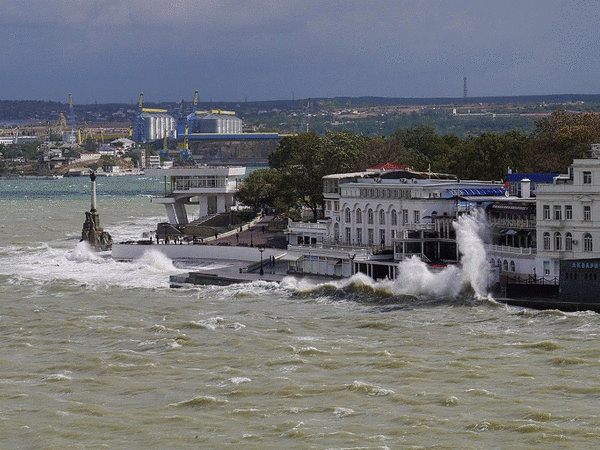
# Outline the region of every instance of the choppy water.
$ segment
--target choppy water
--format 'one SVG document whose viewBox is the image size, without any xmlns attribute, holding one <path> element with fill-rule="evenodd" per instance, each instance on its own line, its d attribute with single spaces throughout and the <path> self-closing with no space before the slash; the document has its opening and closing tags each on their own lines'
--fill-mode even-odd
<svg viewBox="0 0 600 450">
<path fill-rule="evenodd" d="M 445 279 L 413 276 L 419 269 L 405 268 L 410 285 L 375 284 L 361 277 L 339 284 L 311 286 L 289 280 L 282 286 L 264 283 L 241 286 L 168 289 L 168 276 L 181 270 L 156 253 L 131 263 L 120 263 L 92 254 L 78 242 L 85 211 L 90 208 L 87 179 L 46 181 L 0 181 L 0 448 L 76 448 L 411 449 L 593 449 L 600 438 L 600 352 L 598 344 L 599 314 L 544 312 L 509 307 L 442 288 L 459 274 L 447 274 Z M 149 202 L 144 194 L 160 192 L 160 183 L 149 179 L 104 179 L 100 181 L 98 201 L 102 222 L 116 241 L 136 237 L 154 225 L 163 211 Z"/>
</svg>

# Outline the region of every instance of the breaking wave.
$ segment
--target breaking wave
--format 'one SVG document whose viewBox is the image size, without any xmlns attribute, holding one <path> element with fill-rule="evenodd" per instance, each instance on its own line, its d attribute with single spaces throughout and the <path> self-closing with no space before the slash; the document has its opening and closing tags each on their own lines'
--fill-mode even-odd
<svg viewBox="0 0 600 450">
<path fill-rule="evenodd" d="M 70 261 L 81 263 L 82 262 L 91 262 L 100 263 L 104 260 L 95 252 L 87 241 L 80 241 L 72 251 L 68 253 L 67 258 Z"/>
<path fill-rule="evenodd" d="M 456 299 L 479 299 L 489 298 L 488 289 L 490 277 L 490 270 L 483 238 L 486 229 L 484 215 L 478 211 L 471 215 L 463 215 L 453 224 L 456 231 L 458 246 L 461 257 L 461 264 L 448 266 L 441 269 L 433 269 L 416 256 L 399 263 L 399 275 L 397 279 L 376 281 L 361 273 L 356 274 L 348 279 L 333 281 L 325 283 L 316 283 L 306 280 L 287 277 L 282 281 L 281 286 L 303 295 L 324 296 L 334 299 L 359 300 L 380 303 L 394 303 Z"/>
<path fill-rule="evenodd" d="M 173 261 L 161 252 L 155 249 L 151 249 L 143 253 L 141 257 L 135 261 L 140 264 L 146 268 L 151 271 L 162 272 L 168 272 L 177 270 L 173 264 Z"/>
</svg>

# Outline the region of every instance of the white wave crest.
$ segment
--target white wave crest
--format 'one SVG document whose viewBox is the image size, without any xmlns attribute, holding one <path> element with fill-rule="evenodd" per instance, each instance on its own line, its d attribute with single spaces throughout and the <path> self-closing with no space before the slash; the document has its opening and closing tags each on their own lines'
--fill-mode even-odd
<svg viewBox="0 0 600 450">
<path fill-rule="evenodd" d="M 456 296 L 463 286 L 463 282 L 460 269 L 455 266 L 450 266 L 438 271 L 434 271 L 427 266 L 423 261 L 416 257 L 403 261 L 399 265 L 399 276 L 392 286 L 392 290 L 394 294 L 419 296 L 423 295 L 445 297 L 452 297 Z"/>
<path fill-rule="evenodd" d="M 461 270 L 463 282 L 471 285 L 477 297 L 482 298 L 486 297 L 491 274 L 483 237 L 488 228 L 483 211 L 479 210 L 472 214 L 461 216 L 457 222 L 454 222 L 454 227 L 456 231 L 459 250 L 462 256 L 462 268 Z"/>
<path fill-rule="evenodd" d="M 151 271 L 158 272 L 173 272 L 177 270 L 173 264 L 172 260 L 160 251 L 154 249 L 150 249 L 142 254 L 142 256 L 135 261 L 140 264 L 146 268 Z"/>
<path fill-rule="evenodd" d="M 460 265 L 451 265 L 441 268 L 432 268 L 416 256 L 399 263 L 399 276 L 394 280 L 386 280 L 376 281 L 364 274 L 358 273 L 347 279 L 329 281 L 324 283 L 308 279 L 285 277 L 280 284 L 282 288 L 298 292 L 310 292 L 316 289 L 329 287 L 339 290 L 350 288 L 370 294 L 384 295 L 405 295 L 419 297 L 456 298 L 467 289 L 471 288 L 476 298 L 480 299 L 489 297 L 487 291 L 491 274 L 483 237 L 487 228 L 483 212 L 477 211 L 469 215 L 465 214 L 452 224 L 456 231 L 458 249 L 461 255 Z"/>
<path fill-rule="evenodd" d="M 453 223 L 456 233 L 459 252 L 462 256 L 460 266 L 448 266 L 440 270 L 433 270 L 422 261 L 416 257 L 400 262 L 400 274 L 392 288 L 395 294 L 424 295 L 440 297 L 456 297 L 464 289 L 470 286 L 478 299 L 487 297 L 487 290 L 489 282 L 490 270 L 483 237 L 486 227 L 485 219 L 483 213 L 477 211 L 471 215 L 464 215 Z"/>
<path fill-rule="evenodd" d="M 72 251 L 68 253 L 67 258 L 68 260 L 76 262 L 92 262 L 99 263 L 104 260 L 95 252 L 87 241 L 80 241 Z"/>
</svg>

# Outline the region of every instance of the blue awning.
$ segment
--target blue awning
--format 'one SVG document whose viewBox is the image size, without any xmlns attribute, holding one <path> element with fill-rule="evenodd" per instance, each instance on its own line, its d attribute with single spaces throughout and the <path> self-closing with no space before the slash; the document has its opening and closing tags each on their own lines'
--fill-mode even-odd
<svg viewBox="0 0 600 450">
<path fill-rule="evenodd" d="M 507 191 L 502 188 L 483 188 L 481 189 L 461 189 L 459 195 L 462 196 L 504 196 Z"/>
</svg>

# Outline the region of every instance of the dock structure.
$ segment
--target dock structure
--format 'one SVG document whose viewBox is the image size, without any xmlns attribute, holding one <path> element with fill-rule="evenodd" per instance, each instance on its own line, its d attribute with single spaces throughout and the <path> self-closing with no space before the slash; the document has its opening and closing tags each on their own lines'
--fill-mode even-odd
<svg viewBox="0 0 600 450">
<path fill-rule="evenodd" d="M 246 167 L 231 167 L 221 166 L 217 167 L 201 166 L 199 167 L 189 167 L 165 169 L 150 169 L 146 170 L 146 175 L 163 177 L 165 184 L 165 196 L 151 198 L 153 203 L 159 203 L 164 204 L 170 225 L 176 227 L 184 227 L 191 222 L 185 207 L 195 204 L 197 209 L 193 215 L 201 218 L 220 213 L 228 212 L 235 203 L 234 198 L 238 183 L 245 175 Z"/>
</svg>

